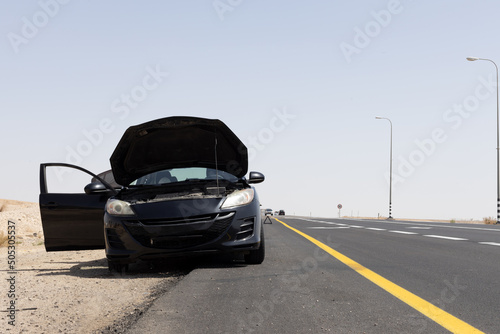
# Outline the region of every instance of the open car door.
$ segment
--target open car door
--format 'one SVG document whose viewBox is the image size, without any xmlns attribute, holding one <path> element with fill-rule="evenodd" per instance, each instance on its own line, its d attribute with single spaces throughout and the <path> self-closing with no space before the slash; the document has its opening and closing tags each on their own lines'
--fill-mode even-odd
<svg viewBox="0 0 500 334">
<path fill-rule="evenodd" d="M 103 220 L 105 204 L 108 198 L 117 193 L 115 189 L 100 177 L 81 167 L 63 163 L 42 163 L 40 167 L 40 192 L 39 201 L 46 251 L 105 249 Z M 84 172 L 97 181 L 89 184 L 79 193 L 73 193 L 49 192 L 47 185 L 47 167 L 55 167 L 59 169 L 59 175 L 63 175 L 60 170 L 66 168 L 72 168 Z"/>
</svg>

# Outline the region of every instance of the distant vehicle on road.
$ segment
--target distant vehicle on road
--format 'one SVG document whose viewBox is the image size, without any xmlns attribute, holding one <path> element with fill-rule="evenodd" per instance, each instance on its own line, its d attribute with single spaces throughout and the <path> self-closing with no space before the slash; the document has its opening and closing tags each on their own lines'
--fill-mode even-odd
<svg viewBox="0 0 500 334">
<path fill-rule="evenodd" d="M 269 208 L 267 209 L 265 209 L 265 214 L 266 216 L 269 215 L 273 216 L 273 210 Z"/>
<path fill-rule="evenodd" d="M 283 210 L 279 210 L 278 216 L 279 215 L 285 215 L 285 211 Z"/>
</svg>

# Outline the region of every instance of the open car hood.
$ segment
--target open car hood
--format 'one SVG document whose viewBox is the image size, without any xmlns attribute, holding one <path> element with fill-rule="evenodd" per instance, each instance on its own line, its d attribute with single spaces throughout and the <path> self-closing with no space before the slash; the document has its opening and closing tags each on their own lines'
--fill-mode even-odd
<svg viewBox="0 0 500 334">
<path fill-rule="evenodd" d="M 160 119 L 129 127 L 125 132 L 110 158 L 113 174 L 117 183 L 121 185 L 127 185 L 142 176 L 164 169 L 192 167 L 203 167 L 221 170 L 232 174 L 238 177 L 243 177 L 248 171 L 248 157 L 247 148 L 233 132 L 221 120 L 179 116 Z"/>
</svg>

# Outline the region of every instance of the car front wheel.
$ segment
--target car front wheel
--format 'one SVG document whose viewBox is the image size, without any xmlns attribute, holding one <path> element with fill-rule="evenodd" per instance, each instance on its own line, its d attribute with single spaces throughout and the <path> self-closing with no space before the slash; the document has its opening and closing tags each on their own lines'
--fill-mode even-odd
<svg viewBox="0 0 500 334">
<path fill-rule="evenodd" d="M 245 254 L 244 259 L 245 259 L 245 263 L 250 264 L 260 264 L 264 261 L 265 255 L 265 247 L 264 230 L 262 225 L 261 230 L 261 239 L 260 246 L 258 249 L 250 251 L 249 254 Z"/>
<path fill-rule="evenodd" d="M 110 272 L 116 272 L 121 274 L 122 275 L 128 271 L 128 264 L 123 264 L 121 263 L 108 260 L 108 268 Z"/>
</svg>

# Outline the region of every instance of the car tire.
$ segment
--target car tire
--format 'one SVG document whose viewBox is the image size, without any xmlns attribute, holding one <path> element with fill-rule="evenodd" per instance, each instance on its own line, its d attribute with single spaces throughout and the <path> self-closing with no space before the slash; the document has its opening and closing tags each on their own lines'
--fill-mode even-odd
<svg viewBox="0 0 500 334">
<path fill-rule="evenodd" d="M 245 254 L 244 259 L 246 264 L 260 264 L 264 261 L 265 255 L 265 247 L 264 230 L 262 225 L 261 228 L 261 239 L 260 246 L 258 249 L 250 251 L 249 254 Z"/>
<path fill-rule="evenodd" d="M 122 275 L 126 273 L 128 270 L 128 264 L 123 264 L 119 262 L 116 262 L 108 260 L 108 268 L 110 272 L 116 272 Z"/>
</svg>

